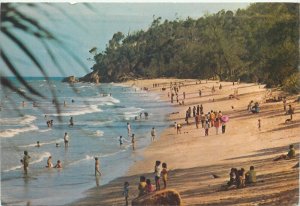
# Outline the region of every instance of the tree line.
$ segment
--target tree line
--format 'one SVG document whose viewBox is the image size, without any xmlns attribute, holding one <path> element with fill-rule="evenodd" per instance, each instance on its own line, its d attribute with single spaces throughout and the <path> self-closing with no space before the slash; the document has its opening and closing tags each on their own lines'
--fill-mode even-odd
<svg viewBox="0 0 300 206">
<path fill-rule="evenodd" d="M 101 82 L 120 81 L 136 78 L 174 77 L 179 78 L 212 78 L 229 81 L 257 82 L 264 83 L 269 87 L 280 86 L 291 92 L 299 92 L 299 4 L 291 3 L 255 3 L 244 9 L 239 9 L 235 12 L 222 10 L 214 14 L 209 14 L 197 19 L 188 18 L 184 20 L 178 19 L 172 21 L 164 20 L 160 17 L 154 19 L 147 31 L 141 30 L 125 35 L 120 32 L 115 33 L 104 51 L 98 52 L 96 46 L 90 50 L 95 63 L 92 69 L 99 74 Z"/>
</svg>

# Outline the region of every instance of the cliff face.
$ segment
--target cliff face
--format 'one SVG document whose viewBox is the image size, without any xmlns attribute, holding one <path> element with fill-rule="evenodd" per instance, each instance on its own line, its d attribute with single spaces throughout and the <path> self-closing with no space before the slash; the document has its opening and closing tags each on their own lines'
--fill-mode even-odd
<svg viewBox="0 0 300 206">
<path fill-rule="evenodd" d="M 94 71 L 88 74 L 83 77 L 79 78 L 79 81 L 82 82 L 90 82 L 98 84 L 100 81 L 100 76 L 98 72 L 96 71 Z"/>
</svg>

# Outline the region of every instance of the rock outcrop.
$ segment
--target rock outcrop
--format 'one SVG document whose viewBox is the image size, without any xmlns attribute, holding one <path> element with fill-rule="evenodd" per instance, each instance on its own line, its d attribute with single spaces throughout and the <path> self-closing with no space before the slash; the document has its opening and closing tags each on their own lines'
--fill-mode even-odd
<svg viewBox="0 0 300 206">
<path fill-rule="evenodd" d="M 177 191 L 169 189 L 165 190 L 163 190 L 151 193 L 151 194 L 146 195 L 136 198 L 132 200 L 132 206 L 142 206 L 140 205 L 147 206 L 154 206 L 158 205 L 162 206 L 169 206 L 182 205 L 182 201 L 180 195 Z"/>
<path fill-rule="evenodd" d="M 65 78 L 61 81 L 64 82 L 70 83 L 74 83 L 78 82 L 78 80 L 75 76 L 70 76 Z"/>
<path fill-rule="evenodd" d="M 97 71 L 94 71 L 88 74 L 83 77 L 79 78 L 79 81 L 84 82 L 90 82 L 98 84 L 100 80 L 100 76 Z"/>
</svg>

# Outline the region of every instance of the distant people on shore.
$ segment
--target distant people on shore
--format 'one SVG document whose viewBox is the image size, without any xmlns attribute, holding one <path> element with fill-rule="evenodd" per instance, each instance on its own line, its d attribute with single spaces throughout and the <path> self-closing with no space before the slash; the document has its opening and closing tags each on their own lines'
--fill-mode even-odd
<svg viewBox="0 0 300 206">
<path fill-rule="evenodd" d="M 261 119 L 258 119 L 258 129 L 260 132 L 261 128 Z"/>
<path fill-rule="evenodd" d="M 127 122 L 127 126 L 128 138 L 131 133 L 131 126 L 129 122 Z"/>
<path fill-rule="evenodd" d="M 135 136 L 136 135 L 132 134 L 132 138 L 131 141 L 132 145 L 132 149 L 135 150 Z"/>
<path fill-rule="evenodd" d="M 69 126 L 73 127 L 74 126 L 74 122 L 73 117 L 70 117 L 69 124 Z"/>
<path fill-rule="evenodd" d="M 246 187 L 248 185 L 252 185 L 250 184 L 256 183 L 256 171 L 254 171 L 254 166 L 250 166 L 250 170 L 249 171 L 245 173 L 245 169 L 243 168 L 242 167 L 239 171 L 237 168 L 231 168 L 229 175 L 229 180 L 227 183 L 227 189 L 242 188 Z"/>
<path fill-rule="evenodd" d="M 206 121 L 204 126 L 205 132 L 205 136 L 208 136 L 209 134 L 209 123 L 210 122 Z"/>
<path fill-rule="evenodd" d="M 69 143 L 69 136 L 67 132 L 65 132 L 64 137 L 64 141 L 65 147 L 68 147 Z"/>
<path fill-rule="evenodd" d="M 24 150 L 24 155 L 22 160 L 21 158 L 21 162 L 23 165 L 24 173 L 27 174 L 28 172 L 29 163 L 29 159 L 31 158 L 26 150 L 25 152 Z"/>
<path fill-rule="evenodd" d="M 156 136 L 156 134 L 155 127 L 153 127 L 151 131 L 151 141 L 154 141 Z"/>
<path fill-rule="evenodd" d="M 123 144 L 123 137 L 121 136 L 120 135 L 119 140 L 120 148 Z"/>
<path fill-rule="evenodd" d="M 95 157 L 95 176 L 100 175 L 101 176 L 100 168 L 100 164 L 98 158 L 99 157 Z"/>
</svg>

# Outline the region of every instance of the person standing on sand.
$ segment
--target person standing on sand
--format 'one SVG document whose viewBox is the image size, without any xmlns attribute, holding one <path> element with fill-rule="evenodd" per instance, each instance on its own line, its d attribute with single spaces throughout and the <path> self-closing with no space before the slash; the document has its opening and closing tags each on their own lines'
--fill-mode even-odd
<svg viewBox="0 0 300 206">
<path fill-rule="evenodd" d="M 132 138 L 131 141 L 132 145 L 132 149 L 135 150 L 135 136 L 136 135 L 132 134 Z"/>
<path fill-rule="evenodd" d="M 156 132 L 154 126 L 151 131 L 151 141 L 154 141 L 155 140 Z"/>
<path fill-rule="evenodd" d="M 198 113 L 195 117 L 195 122 L 197 130 L 199 127 L 200 120 L 200 116 Z"/>
<path fill-rule="evenodd" d="M 286 104 L 287 106 L 286 98 L 284 96 L 283 103 L 284 110 L 286 113 Z"/>
<path fill-rule="evenodd" d="M 156 161 L 154 169 L 155 178 L 156 190 L 156 191 L 160 190 L 160 184 L 161 168 L 161 163 L 160 161 Z"/>
<path fill-rule="evenodd" d="M 177 124 L 178 123 L 174 122 L 174 129 L 177 129 Z"/>
<path fill-rule="evenodd" d="M 190 119 L 191 117 L 191 115 L 192 111 L 190 106 L 188 109 L 188 114 Z"/>
<path fill-rule="evenodd" d="M 177 135 L 178 133 L 181 134 L 181 124 L 178 123 L 177 126 Z"/>
<path fill-rule="evenodd" d="M 24 155 L 22 160 L 21 161 L 22 165 L 23 164 L 25 174 L 29 173 L 28 172 L 29 162 L 29 159 L 32 157 L 29 156 L 27 151 L 24 151 Z"/>
<path fill-rule="evenodd" d="M 205 136 L 208 136 L 209 132 L 209 123 L 207 120 L 204 127 L 205 131 Z"/>
<path fill-rule="evenodd" d="M 186 111 L 186 115 L 185 120 L 187 125 L 189 125 L 189 120 L 188 122 L 189 118 L 189 111 Z"/>
<path fill-rule="evenodd" d="M 100 164 L 98 159 L 99 158 L 95 157 L 95 176 L 100 175 L 101 176 L 100 168 Z"/>
<path fill-rule="evenodd" d="M 193 117 L 197 116 L 196 115 L 196 107 L 194 105 L 193 110 Z"/>
<path fill-rule="evenodd" d="M 258 119 L 258 126 L 259 132 L 261 129 L 261 121 L 262 120 Z"/>
<path fill-rule="evenodd" d="M 200 115 L 200 107 L 201 106 L 197 105 L 197 115 Z"/>
<path fill-rule="evenodd" d="M 185 92 L 183 92 L 183 99 L 185 99 Z"/>
</svg>

